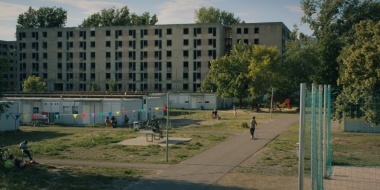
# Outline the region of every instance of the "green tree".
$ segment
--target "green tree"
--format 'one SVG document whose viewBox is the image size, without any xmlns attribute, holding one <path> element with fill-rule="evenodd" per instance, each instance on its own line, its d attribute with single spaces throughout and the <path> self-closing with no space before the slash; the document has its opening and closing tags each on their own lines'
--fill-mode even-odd
<svg viewBox="0 0 380 190">
<path fill-rule="evenodd" d="M 261 45 L 254 45 L 252 52 L 253 52 L 252 56 L 248 70 L 249 72 L 247 76 L 250 82 L 249 89 L 251 96 L 257 100 L 262 100 L 265 94 L 269 94 L 272 88 L 278 89 L 277 88 L 281 87 L 281 81 L 283 80 L 282 73 L 282 68 L 280 64 L 281 56 L 279 51 L 276 46 L 268 47 Z"/>
<path fill-rule="evenodd" d="M 116 80 L 114 79 L 110 79 L 112 80 L 109 80 L 107 84 L 108 84 L 108 89 L 110 92 L 117 91 L 117 89 Z"/>
<path fill-rule="evenodd" d="M 298 33 L 298 29 L 296 25 L 291 34 L 291 40 L 286 41 L 286 51 L 283 55 L 284 59 L 282 67 L 285 80 L 283 84 L 283 91 L 289 94 L 298 90 L 300 86 L 300 83 L 313 83 L 312 79 L 316 78 L 315 73 L 315 67 L 320 63 L 316 44 L 311 37 L 307 36 L 302 33 Z"/>
<path fill-rule="evenodd" d="M 36 10 L 31 7 L 29 7 L 27 11 L 23 13 L 18 16 L 16 28 L 42 28 L 46 27 L 50 28 L 55 27 L 64 27 L 66 23 L 67 19 L 67 11 L 61 8 L 53 7 L 52 8 L 48 7 L 42 7 L 37 10 Z"/>
<path fill-rule="evenodd" d="M 223 98 L 237 98 L 239 101 L 239 105 L 241 106 L 243 98 L 248 97 L 248 84 L 249 84 L 247 76 L 248 72 L 248 66 L 249 66 L 252 54 L 252 45 L 240 42 L 234 46 L 229 55 L 219 57 L 211 62 L 211 66 L 208 75 L 202 84 L 202 91 L 209 91 L 211 90 L 206 88 L 212 88 L 219 95 Z M 216 86 L 216 89 L 213 88 Z"/>
<path fill-rule="evenodd" d="M 101 91 L 101 89 L 99 85 L 97 83 L 93 82 L 91 86 L 91 91 Z"/>
<path fill-rule="evenodd" d="M 80 26 L 81 27 L 89 27 L 112 26 L 119 26 L 140 25 L 155 25 L 158 21 L 156 14 L 151 17 L 149 13 L 147 12 L 144 13 L 140 16 L 134 13 L 130 13 L 130 12 L 127 6 L 125 6 L 120 9 L 111 8 L 109 9 L 102 9 L 101 12 L 95 13 L 91 15 L 86 19 L 84 19 L 84 20 Z"/>
<path fill-rule="evenodd" d="M 24 80 L 23 85 L 23 92 L 29 93 L 38 92 L 45 92 L 47 89 L 46 83 L 42 81 L 41 80 L 38 76 L 36 76 L 32 75 L 34 76 L 29 76 L 28 78 Z"/>
<path fill-rule="evenodd" d="M 337 117 L 341 116 L 349 104 L 359 105 L 362 112 L 365 116 L 366 121 L 376 125 L 380 124 L 380 111 L 379 106 L 380 90 L 380 56 L 379 52 L 380 42 L 380 23 L 372 21 L 363 21 L 354 26 L 354 34 L 351 40 L 355 42 L 348 46 L 344 47 L 340 56 L 339 59 L 341 63 L 340 75 L 338 83 L 343 86 L 343 91 L 337 98 Z"/>
<path fill-rule="evenodd" d="M 205 8 L 207 7 L 202 7 L 198 10 L 195 10 L 195 18 L 194 18 L 196 23 L 219 23 L 223 25 L 230 25 L 238 23 L 242 22 L 241 21 L 239 17 L 235 17 L 233 13 L 222 11 L 219 9 L 213 7 Z"/>
<path fill-rule="evenodd" d="M 9 67 L 9 58 L 5 56 L 0 56 L 0 76 L 4 76 L 4 72 L 5 73 L 8 71 Z M 4 99 L 3 98 L 3 92 L 6 91 L 6 84 L 4 84 L 4 80 L 0 80 L 0 100 Z M 8 107 L 9 109 L 10 103 L 4 102 L 0 102 L 0 114 L 4 113 L 5 112 Z"/>
<path fill-rule="evenodd" d="M 339 74 L 339 67 L 337 59 L 346 42 L 351 42 L 345 39 L 350 39 L 353 33 L 353 26 L 363 20 L 372 20 L 379 21 L 380 15 L 380 2 L 375 0 L 301 0 L 301 6 L 304 12 L 302 20 L 304 23 L 308 23 L 313 31 L 313 35 L 317 38 L 317 48 L 320 64 L 315 69 L 316 74 L 312 77 L 314 81 L 320 84 L 336 84 Z"/>
</svg>

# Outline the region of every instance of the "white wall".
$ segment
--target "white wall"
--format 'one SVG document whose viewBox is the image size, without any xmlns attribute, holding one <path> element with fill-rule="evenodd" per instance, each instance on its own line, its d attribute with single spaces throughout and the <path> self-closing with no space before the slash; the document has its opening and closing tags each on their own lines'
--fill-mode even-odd
<svg viewBox="0 0 380 190">
<path fill-rule="evenodd" d="M 7 110 L 5 113 L 1 114 L 0 119 L 0 131 L 14 131 L 18 129 L 19 127 L 19 121 L 23 119 L 24 116 L 23 115 L 21 107 L 19 102 L 12 102 L 12 105 Z M 15 120 L 16 116 L 17 115 L 19 116 L 17 120 Z"/>
</svg>

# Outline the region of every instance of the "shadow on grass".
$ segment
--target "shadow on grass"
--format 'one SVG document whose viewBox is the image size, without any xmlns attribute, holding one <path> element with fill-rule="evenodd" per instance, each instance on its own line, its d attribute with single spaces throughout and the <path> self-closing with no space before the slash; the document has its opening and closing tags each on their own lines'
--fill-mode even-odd
<svg viewBox="0 0 380 190">
<path fill-rule="evenodd" d="M 193 183 L 181 181 L 169 180 L 141 179 L 139 172 L 135 170 L 126 168 L 116 170 L 117 176 L 112 176 L 102 175 L 102 169 L 92 168 L 94 170 L 79 171 L 69 167 L 44 165 L 37 164 L 29 165 L 25 169 L 11 168 L 5 168 L 1 163 L 0 168 L 2 172 L 0 175 L 0 189 L 27 189 L 31 190 L 44 189 L 89 189 L 94 190 L 117 189 L 136 189 L 153 190 L 160 189 L 175 190 L 179 189 L 184 190 L 191 190 L 195 189 L 200 190 L 204 189 L 211 190 L 229 190 L 233 189 L 238 190 L 244 190 L 243 188 L 235 187 L 228 187 L 199 183 Z M 103 168 L 103 170 L 116 169 L 114 168 Z"/>
<path fill-rule="evenodd" d="M 17 130 L 16 132 L 12 131 L 0 133 L 0 145 L 8 146 L 17 145 L 17 146 L 23 141 L 27 140 L 33 142 L 37 142 L 42 140 L 51 139 L 71 135 L 73 134 L 61 133 L 59 133 L 51 131 L 27 131 Z"/>
</svg>

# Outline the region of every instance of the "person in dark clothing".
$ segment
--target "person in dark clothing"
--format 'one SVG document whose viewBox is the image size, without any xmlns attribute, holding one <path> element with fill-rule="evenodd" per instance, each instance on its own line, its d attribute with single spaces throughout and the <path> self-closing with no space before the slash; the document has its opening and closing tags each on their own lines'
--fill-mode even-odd
<svg viewBox="0 0 380 190">
<path fill-rule="evenodd" d="M 113 116 L 112 115 L 111 120 L 113 128 L 116 128 L 117 123 L 117 119 Z"/>
</svg>

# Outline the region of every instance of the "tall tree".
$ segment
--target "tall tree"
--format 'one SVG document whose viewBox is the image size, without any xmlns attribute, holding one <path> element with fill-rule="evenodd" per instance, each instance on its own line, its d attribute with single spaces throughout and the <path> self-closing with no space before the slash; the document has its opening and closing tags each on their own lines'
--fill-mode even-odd
<svg viewBox="0 0 380 190">
<path fill-rule="evenodd" d="M 260 101 L 266 93 L 267 95 L 271 90 L 271 88 L 277 88 L 281 87 L 281 80 L 283 80 L 282 73 L 282 68 L 280 64 L 281 56 L 279 51 L 277 47 L 271 46 L 273 47 L 268 47 L 261 45 L 254 45 L 252 52 L 253 52 L 252 56 L 248 70 L 249 71 L 248 76 L 250 83 L 249 91 L 252 97 Z"/>
<path fill-rule="evenodd" d="M 380 17 L 380 2 L 376 0 L 302 0 L 301 4 L 304 14 L 302 21 L 309 24 L 311 29 L 313 30 L 313 34 L 317 39 L 318 54 L 320 62 L 315 71 L 316 73 L 313 78 L 314 81 L 321 84 L 336 84 L 339 73 L 339 66 L 337 60 L 341 50 L 345 45 L 344 38 L 350 38 L 353 33 L 353 26 L 363 20 L 372 20 L 379 21 Z"/>
<path fill-rule="evenodd" d="M 380 93 L 380 56 L 379 52 L 380 42 L 380 23 L 371 21 L 363 21 L 354 26 L 354 35 L 352 39 L 353 43 L 350 45 L 343 48 L 341 55 L 339 59 L 341 62 L 341 67 L 339 81 L 339 85 L 343 85 L 343 91 L 337 98 L 338 105 L 337 110 L 337 116 L 341 116 L 349 104 L 358 105 L 360 106 L 361 111 L 365 116 L 366 121 L 376 125 L 380 124 L 380 109 L 379 105 Z"/>
<path fill-rule="evenodd" d="M 24 80 L 23 85 L 23 92 L 29 93 L 38 92 L 45 92 L 47 89 L 46 83 L 42 81 L 41 80 L 38 76 L 36 76 L 32 75 L 34 76 L 29 76 L 28 78 Z"/>
<path fill-rule="evenodd" d="M 219 9 L 213 7 L 205 8 L 207 7 L 203 7 L 198 10 L 195 10 L 195 22 L 198 23 L 219 23 L 225 25 L 230 25 L 238 23 L 242 22 L 241 21 L 239 17 L 235 17 L 234 14 L 226 11 L 222 11 Z"/>
<path fill-rule="evenodd" d="M 55 27 L 64 27 L 66 23 L 67 19 L 67 11 L 61 8 L 53 7 L 52 8 L 48 7 L 42 7 L 37 10 L 36 10 L 31 7 L 29 7 L 27 11 L 23 13 L 18 16 L 16 28 L 39 28 L 50 27 L 48 28 Z"/>
<path fill-rule="evenodd" d="M 283 56 L 284 56 L 283 66 L 283 74 L 286 82 L 283 83 L 284 91 L 289 94 L 298 90 L 294 90 L 299 88 L 300 83 L 313 83 L 312 79 L 316 78 L 315 73 L 315 68 L 319 63 L 319 55 L 318 57 L 316 42 L 313 41 L 311 37 L 307 36 L 302 33 L 300 33 L 296 25 L 294 29 L 290 35 L 291 40 L 286 41 L 286 51 Z"/>
<path fill-rule="evenodd" d="M 249 66 L 252 54 L 252 45 L 240 42 L 234 46 L 229 55 L 222 56 L 217 58 L 211 62 L 211 66 L 207 77 L 203 82 L 202 87 L 202 91 L 209 91 L 212 89 L 206 89 L 204 88 L 212 88 L 215 84 L 217 94 L 224 98 L 236 98 L 239 100 L 239 104 L 241 107 L 242 99 L 248 96 L 248 84 L 249 84 L 247 76 L 248 72 L 248 66 Z M 205 87 L 203 86 L 205 83 Z"/>
<path fill-rule="evenodd" d="M 9 68 L 9 57 L 4 56 L 0 56 L 0 76 L 4 76 L 3 74 L 7 72 Z M 4 113 L 5 112 L 8 107 L 9 109 L 10 103 L 4 102 L 0 102 L 0 114 Z M 3 80 L 0 80 L 0 100 L 4 99 L 3 98 L 3 93 L 6 89 L 6 85 L 3 82 Z"/>
<path fill-rule="evenodd" d="M 151 17 L 149 13 L 147 12 L 144 13 L 140 16 L 134 13 L 130 13 L 130 12 L 127 6 L 125 6 L 120 9 L 111 8 L 109 9 L 102 9 L 101 12 L 95 13 L 91 15 L 86 19 L 82 22 L 81 27 L 88 27 L 111 26 L 119 26 L 140 25 L 155 25 L 158 21 L 156 14 Z"/>
</svg>

